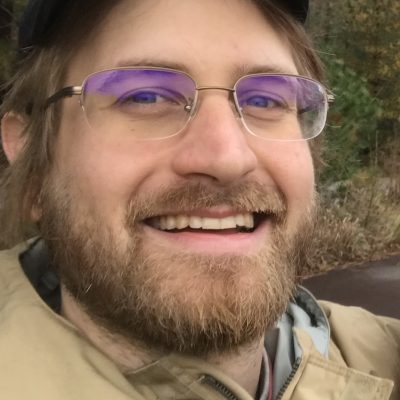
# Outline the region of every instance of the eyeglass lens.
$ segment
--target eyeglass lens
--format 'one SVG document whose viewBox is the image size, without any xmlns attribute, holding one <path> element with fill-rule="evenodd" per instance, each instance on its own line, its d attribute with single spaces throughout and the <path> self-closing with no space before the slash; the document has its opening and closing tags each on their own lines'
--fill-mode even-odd
<svg viewBox="0 0 400 400">
<path fill-rule="evenodd" d="M 195 83 L 190 76 L 182 72 L 164 69 L 128 69 L 122 68 L 95 73 L 87 78 L 83 87 L 83 106 L 90 126 L 97 131 L 116 134 L 129 135 L 137 139 L 156 139 L 171 136 L 180 132 L 186 125 L 193 114 L 193 105 L 197 96 Z M 243 77 L 236 83 L 234 96 L 238 110 L 245 126 L 252 134 L 268 139 L 281 140 L 296 140 L 307 139 L 317 136 L 324 127 L 327 109 L 325 89 L 318 82 L 297 76 L 257 74 Z"/>
</svg>

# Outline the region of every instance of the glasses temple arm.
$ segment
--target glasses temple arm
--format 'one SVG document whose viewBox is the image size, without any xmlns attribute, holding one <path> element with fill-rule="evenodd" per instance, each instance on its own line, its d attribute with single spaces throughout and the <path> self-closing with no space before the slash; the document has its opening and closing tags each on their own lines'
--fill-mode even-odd
<svg viewBox="0 0 400 400">
<path fill-rule="evenodd" d="M 306 112 L 307 112 L 311 111 L 316 108 L 312 106 L 308 106 L 308 107 L 303 108 L 298 111 L 298 114 L 302 114 Z M 327 94 L 327 100 L 328 104 L 333 104 L 335 101 L 335 96 L 332 94 Z"/>
<path fill-rule="evenodd" d="M 72 86 L 70 87 L 66 87 L 57 92 L 49 98 L 47 100 L 45 106 L 46 108 L 53 103 L 54 103 L 63 98 L 67 97 L 71 97 L 77 95 L 81 95 L 82 93 L 82 87 L 80 86 Z"/>
</svg>

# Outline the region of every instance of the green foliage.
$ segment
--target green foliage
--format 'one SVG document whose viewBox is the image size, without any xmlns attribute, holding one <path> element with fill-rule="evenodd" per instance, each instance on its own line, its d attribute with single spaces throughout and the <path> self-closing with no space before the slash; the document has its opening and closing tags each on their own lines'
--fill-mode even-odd
<svg viewBox="0 0 400 400">
<path fill-rule="evenodd" d="M 326 60 L 330 86 L 336 98 L 335 105 L 331 108 L 328 123 L 325 134 L 327 138 L 327 145 L 325 153 L 326 168 L 321 177 L 323 182 L 332 182 L 349 179 L 356 173 L 365 160 L 374 150 L 377 142 L 378 131 L 377 121 L 381 113 L 380 101 L 372 96 L 368 87 L 368 82 L 362 77 L 346 65 L 345 61 L 335 58 Z"/>
<path fill-rule="evenodd" d="M 346 45 L 345 54 L 356 70 L 363 71 L 370 85 L 372 92 L 384 102 L 382 117 L 389 119 L 398 118 L 400 107 L 400 98 L 398 94 L 400 89 L 400 82 L 398 78 L 400 73 L 400 2 L 391 0 L 374 1 L 370 0 L 346 0 L 344 4 L 344 21 L 346 29 Z"/>
<path fill-rule="evenodd" d="M 348 179 L 359 172 L 373 168 L 383 168 L 385 163 L 385 149 L 390 148 L 390 143 L 395 143 L 400 131 L 400 15 L 400 1 L 384 0 L 378 2 L 374 0 L 312 0 L 311 8 L 313 12 L 310 19 L 309 28 L 328 68 L 329 80 L 337 99 L 336 105 L 332 108 L 330 123 L 333 127 L 328 127 L 327 132 L 328 145 L 326 155 L 328 167 L 322 177 L 325 182 Z"/>
</svg>

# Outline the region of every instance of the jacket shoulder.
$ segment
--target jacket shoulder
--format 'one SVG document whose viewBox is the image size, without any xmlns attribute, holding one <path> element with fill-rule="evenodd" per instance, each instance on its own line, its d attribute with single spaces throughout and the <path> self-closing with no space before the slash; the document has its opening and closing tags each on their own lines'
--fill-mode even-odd
<svg viewBox="0 0 400 400">
<path fill-rule="evenodd" d="M 23 243 L 11 249 L 0 251 L 0 304 L 4 301 L 8 301 L 11 295 L 24 289 L 27 287 L 26 283 L 26 279 L 22 270 L 19 258 L 20 254 L 24 252 L 28 248 L 29 244 L 27 243 Z"/>
<path fill-rule="evenodd" d="M 400 320 L 387 317 L 378 316 L 362 308 L 345 306 L 329 302 L 321 301 L 320 303 L 328 318 L 330 324 L 331 334 L 331 344 L 330 357 L 335 358 L 340 357 L 345 364 L 350 367 L 374 375 L 390 379 L 395 382 L 395 387 L 394 392 L 400 397 L 399 379 L 400 381 Z"/>
<path fill-rule="evenodd" d="M 392 344 L 400 345 L 400 320 L 388 317 L 380 316 L 374 314 L 360 307 L 345 306 L 331 302 L 321 301 L 319 303 L 322 307 L 330 323 L 332 336 L 340 341 L 344 337 L 345 338 L 359 336 L 364 337 L 370 344 L 377 343 L 382 343 L 382 340 Z"/>
</svg>

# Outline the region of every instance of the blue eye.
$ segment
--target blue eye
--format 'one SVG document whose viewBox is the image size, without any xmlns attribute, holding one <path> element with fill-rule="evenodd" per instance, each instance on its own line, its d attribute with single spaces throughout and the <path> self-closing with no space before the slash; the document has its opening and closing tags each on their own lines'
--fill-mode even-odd
<svg viewBox="0 0 400 400">
<path fill-rule="evenodd" d="M 170 98 L 167 98 L 161 94 L 156 92 L 150 91 L 142 91 L 134 93 L 130 93 L 125 94 L 118 99 L 118 102 L 123 104 L 126 103 L 141 104 L 145 105 L 147 104 L 149 105 L 167 101 L 174 101 Z"/>
<path fill-rule="evenodd" d="M 163 88 L 141 88 L 143 89 L 138 89 L 128 92 L 119 94 L 116 99 L 118 105 L 126 105 L 128 104 L 132 106 L 160 106 L 167 103 L 171 105 L 185 104 L 186 100 L 182 94 Z"/>
<path fill-rule="evenodd" d="M 259 96 L 254 96 L 247 99 L 246 98 L 245 105 L 248 106 L 263 108 L 277 107 L 282 106 L 279 102 L 269 97 L 258 95 Z"/>
<path fill-rule="evenodd" d="M 177 92 L 165 88 L 155 87 L 149 87 L 145 88 L 133 88 L 132 90 L 121 93 L 116 93 L 115 100 L 110 106 L 115 110 L 126 115 L 128 115 L 132 118 L 159 117 L 162 115 L 169 115 L 184 110 L 187 103 L 187 101 L 184 96 Z"/>
<path fill-rule="evenodd" d="M 153 92 L 141 92 L 136 94 L 129 96 L 129 99 L 137 103 L 146 104 L 156 103 L 159 97 L 160 96 Z"/>
</svg>

